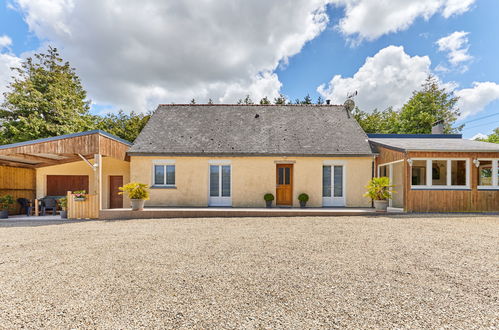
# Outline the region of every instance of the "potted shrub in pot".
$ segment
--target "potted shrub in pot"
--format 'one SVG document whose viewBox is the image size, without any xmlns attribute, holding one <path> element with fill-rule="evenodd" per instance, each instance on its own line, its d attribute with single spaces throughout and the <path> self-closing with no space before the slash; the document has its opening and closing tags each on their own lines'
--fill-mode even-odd
<svg viewBox="0 0 499 330">
<path fill-rule="evenodd" d="M 61 207 L 60 215 L 62 219 L 67 219 L 67 197 L 63 197 L 58 200 L 59 204 Z"/>
<path fill-rule="evenodd" d="M 136 182 L 132 182 L 118 188 L 120 190 L 119 194 L 126 194 L 130 198 L 131 202 L 132 211 L 142 210 L 144 207 L 144 202 L 149 199 L 149 193 L 148 186 L 145 184 Z"/>
<path fill-rule="evenodd" d="M 389 190 L 394 186 L 391 185 L 388 177 L 376 177 L 371 179 L 366 187 L 368 191 L 363 195 L 369 197 L 373 200 L 376 211 L 382 212 L 386 212 L 388 206 L 388 202 L 394 192 Z"/>
<path fill-rule="evenodd" d="M 3 219 L 8 218 L 8 211 L 11 206 L 14 202 L 14 200 L 12 196 L 10 195 L 6 195 L 1 197 L 0 198 L 0 219 Z"/>
<path fill-rule="evenodd" d="M 305 193 L 301 193 L 298 197 L 299 203 L 300 201 L 300 206 L 301 208 L 305 208 L 307 203 L 309 199 L 309 195 Z"/>
<path fill-rule="evenodd" d="M 264 199 L 266 203 L 266 207 L 269 208 L 271 208 L 273 200 L 274 200 L 274 195 L 270 193 L 266 193 L 264 196 Z"/>
</svg>

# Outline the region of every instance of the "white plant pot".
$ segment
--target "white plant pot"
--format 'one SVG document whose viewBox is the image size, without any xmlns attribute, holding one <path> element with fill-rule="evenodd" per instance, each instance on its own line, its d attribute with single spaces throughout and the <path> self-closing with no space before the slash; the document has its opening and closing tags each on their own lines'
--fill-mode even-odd
<svg viewBox="0 0 499 330">
<path fill-rule="evenodd" d="M 141 199 L 131 199 L 131 205 L 132 211 L 136 211 L 143 210 L 144 206 L 145 200 Z"/>
<path fill-rule="evenodd" d="M 374 200 L 374 206 L 376 211 L 379 212 L 386 212 L 387 210 L 388 204 L 388 200 Z"/>
</svg>

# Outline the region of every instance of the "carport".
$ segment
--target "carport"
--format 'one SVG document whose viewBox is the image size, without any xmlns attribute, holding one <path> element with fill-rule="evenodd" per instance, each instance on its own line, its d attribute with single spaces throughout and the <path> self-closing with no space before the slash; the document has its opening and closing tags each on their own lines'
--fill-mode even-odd
<svg viewBox="0 0 499 330">
<path fill-rule="evenodd" d="M 65 196 L 67 191 L 84 190 L 88 193 L 95 196 L 97 212 L 103 208 L 116 207 L 123 207 L 123 198 L 117 194 L 117 187 L 129 181 L 129 159 L 126 153 L 131 143 L 101 130 L 83 132 L 17 143 L 0 146 L 0 166 L 7 168 L 23 168 L 34 171 L 36 176 L 35 191 L 35 198 L 39 199 L 48 196 Z M 10 171 L 13 175 L 1 179 L 6 182 L 12 181 L 10 186 L 14 188 L 17 177 L 17 172 Z"/>
</svg>

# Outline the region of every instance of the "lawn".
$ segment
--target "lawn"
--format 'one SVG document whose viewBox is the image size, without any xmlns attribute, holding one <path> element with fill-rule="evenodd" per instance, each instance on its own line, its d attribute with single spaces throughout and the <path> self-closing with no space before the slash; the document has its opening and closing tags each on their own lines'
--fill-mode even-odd
<svg viewBox="0 0 499 330">
<path fill-rule="evenodd" d="M 395 217 L 174 219 L 82 222 L 58 224 L 0 222 L 0 328 L 166 328 L 295 328 L 342 327 L 405 328 L 438 327 L 459 328 L 499 326 L 499 217 L 408 217 L 403 215 Z"/>
</svg>

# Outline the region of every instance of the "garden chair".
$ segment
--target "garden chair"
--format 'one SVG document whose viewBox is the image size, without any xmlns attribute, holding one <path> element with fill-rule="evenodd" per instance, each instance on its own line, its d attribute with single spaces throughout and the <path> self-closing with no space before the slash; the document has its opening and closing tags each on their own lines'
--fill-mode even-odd
<svg viewBox="0 0 499 330">
<path fill-rule="evenodd" d="M 32 211 L 32 208 L 31 201 L 25 198 L 18 198 L 17 201 L 20 205 L 20 212 L 21 214 L 25 213 L 28 216 L 30 216 Z"/>
<path fill-rule="evenodd" d="M 51 210 L 52 214 L 55 215 L 56 215 L 57 203 L 55 199 L 49 198 L 45 198 L 42 200 L 41 211 L 42 216 L 45 216 L 47 210 Z"/>
</svg>

